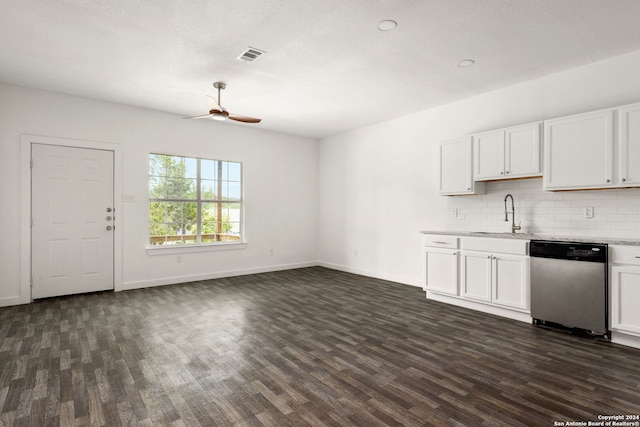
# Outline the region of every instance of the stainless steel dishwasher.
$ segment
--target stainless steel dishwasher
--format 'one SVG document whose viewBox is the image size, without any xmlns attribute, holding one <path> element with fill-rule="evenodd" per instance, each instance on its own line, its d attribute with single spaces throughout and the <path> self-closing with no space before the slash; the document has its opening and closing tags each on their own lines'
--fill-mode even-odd
<svg viewBox="0 0 640 427">
<path fill-rule="evenodd" d="M 530 244 L 531 290 L 531 315 L 535 325 L 558 326 L 586 331 L 589 335 L 600 336 L 609 340 L 607 298 L 607 258 L 608 246 L 604 244 L 581 243 L 532 240 Z"/>
</svg>

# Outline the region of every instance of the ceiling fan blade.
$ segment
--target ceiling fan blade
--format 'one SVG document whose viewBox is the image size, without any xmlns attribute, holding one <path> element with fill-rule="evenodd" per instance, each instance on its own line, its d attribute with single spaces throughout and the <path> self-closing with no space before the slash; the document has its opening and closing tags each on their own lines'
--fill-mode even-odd
<svg viewBox="0 0 640 427">
<path fill-rule="evenodd" d="M 209 107 L 209 110 L 216 110 L 221 111 L 223 110 L 213 97 L 207 95 L 206 97 L 207 103 Z"/>
<path fill-rule="evenodd" d="M 205 115 L 198 116 L 192 117 L 185 117 L 182 119 L 197 119 L 210 118 L 211 116 L 211 114 L 207 114 Z"/>
<path fill-rule="evenodd" d="M 246 123 L 260 123 L 262 119 L 239 115 L 233 114 L 229 114 L 228 119 Z"/>
</svg>

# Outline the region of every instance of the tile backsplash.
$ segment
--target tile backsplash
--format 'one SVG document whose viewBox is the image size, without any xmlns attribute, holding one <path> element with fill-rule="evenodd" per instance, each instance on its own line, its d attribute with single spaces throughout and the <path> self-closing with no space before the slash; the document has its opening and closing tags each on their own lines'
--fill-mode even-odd
<svg viewBox="0 0 640 427">
<path fill-rule="evenodd" d="M 511 231 L 511 214 L 509 214 L 509 221 L 505 223 L 504 200 L 506 194 L 511 193 L 515 199 L 516 224 L 521 223 L 522 231 L 549 235 L 614 238 L 640 239 L 640 188 L 628 189 L 551 192 L 542 190 L 542 178 L 518 180 L 486 182 L 486 195 L 448 197 L 447 206 L 447 229 L 466 231 Z M 592 208 L 593 218 L 585 218 L 586 208 Z M 511 211 L 511 203 L 509 199 L 508 207 Z"/>
</svg>

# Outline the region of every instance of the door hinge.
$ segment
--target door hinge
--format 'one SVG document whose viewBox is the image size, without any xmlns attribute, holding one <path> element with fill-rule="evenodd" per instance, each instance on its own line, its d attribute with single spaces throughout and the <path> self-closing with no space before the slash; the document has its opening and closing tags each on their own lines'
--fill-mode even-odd
<svg viewBox="0 0 640 427">
<path fill-rule="evenodd" d="M 30 278 L 29 282 L 31 287 L 33 287 L 33 276 L 30 276 Z"/>
<path fill-rule="evenodd" d="M 30 168 L 33 168 L 33 159 L 31 159 L 30 162 Z"/>
<path fill-rule="evenodd" d="M 33 221 L 34 223 L 33 218 L 34 217 L 31 217 L 30 220 L 30 227 L 33 227 Z"/>
</svg>

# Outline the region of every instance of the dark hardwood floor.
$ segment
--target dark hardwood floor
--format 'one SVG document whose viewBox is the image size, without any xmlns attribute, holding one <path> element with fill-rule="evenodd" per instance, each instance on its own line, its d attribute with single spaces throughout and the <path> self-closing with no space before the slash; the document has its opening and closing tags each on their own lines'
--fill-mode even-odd
<svg viewBox="0 0 640 427">
<path fill-rule="evenodd" d="M 598 415 L 640 414 L 640 350 L 566 334 L 426 300 L 421 289 L 316 267 L 115 293 L 104 293 L 55 298 L 0 310 L 0 425 L 17 426 L 77 425 L 210 426 L 406 426 L 439 425 L 466 426 L 553 426 L 555 421 L 598 421 Z"/>
</svg>

